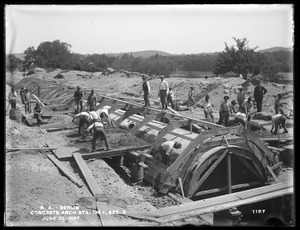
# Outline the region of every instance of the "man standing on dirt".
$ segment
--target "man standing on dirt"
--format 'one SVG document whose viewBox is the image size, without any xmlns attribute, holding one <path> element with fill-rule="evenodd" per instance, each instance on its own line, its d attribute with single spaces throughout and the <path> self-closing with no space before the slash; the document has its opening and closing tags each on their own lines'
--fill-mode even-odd
<svg viewBox="0 0 300 230">
<path fill-rule="evenodd" d="M 209 118 L 211 122 L 215 123 L 214 122 L 214 119 L 212 107 L 210 100 L 209 101 L 210 96 L 207 94 L 205 97 L 204 106 L 204 110 L 205 118 Z"/>
<path fill-rule="evenodd" d="M 31 99 L 31 95 L 29 91 L 27 90 L 29 89 L 24 89 L 23 93 L 24 95 L 23 94 L 24 99 L 25 109 L 25 114 L 29 113 L 30 115 L 31 111 L 31 107 L 30 105 L 31 101 L 30 103 Z"/>
<path fill-rule="evenodd" d="M 224 96 L 224 100 L 220 105 L 220 115 L 222 122 L 225 127 L 228 127 L 228 124 L 229 118 L 232 113 L 232 108 L 230 103 L 229 102 L 229 98 L 228 96 Z"/>
<path fill-rule="evenodd" d="M 20 94 L 22 102 L 22 104 L 25 104 L 24 97 L 24 93 L 26 88 L 23 86 L 20 88 Z"/>
<path fill-rule="evenodd" d="M 90 108 L 89 109 L 90 111 L 94 111 L 95 107 L 96 107 L 97 99 L 95 93 L 94 95 L 94 90 L 91 90 L 91 94 L 88 96 L 87 103 Z"/>
<path fill-rule="evenodd" d="M 241 112 L 242 104 L 244 101 L 246 97 L 245 92 L 243 90 L 242 86 L 239 86 L 238 88 L 239 92 L 237 94 L 237 100 L 239 107 L 239 108 Z"/>
<path fill-rule="evenodd" d="M 195 104 L 194 93 L 193 91 L 194 89 L 191 85 L 188 97 L 187 105 L 187 109 L 191 108 L 190 107 L 190 106 L 194 106 L 194 108 L 196 108 Z"/>
<path fill-rule="evenodd" d="M 262 111 L 262 107 L 263 95 L 267 93 L 268 92 L 266 88 L 262 86 L 261 85 L 260 81 L 258 81 L 257 85 L 254 90 L 254 98 L 256 102 L 257 110 L 257 112 L 261 112 Z"/>
<path fill-rule="evenodd" d="M 141 93 L 143 89 L 144 95 L 145 108 L 146 107 L 150 107 L 149 95 L 150 93 L 150 87 L 149 82 L 146 76 L 144 76 L 142 77 L 143 81 L 142 90 L 139 92 Z"/>
<path fill-rule="evenodd" d="M 12 87 L 11 90 L 11 92 L 9 92 L 8 99 L 10 103 L 11 107 L 11 109 L 16 109 L 16 105 L 17 95 L 16 90 L 15 92 L 14 87 Z"/>
<path fill-rule="evenodd" d="M 167 81 L 163 79 L 165 78 L 164 77 L 163 75 L 159 78 L 161 78 L 161 81 L 159 85 L 159 94 L 162 106 L 162 109 L 165 110 L 167 109 L 167 103 L 166 98 L 169 92 L 169 86 Z"/>
<path fill-rule="evenodd" d="M 89 132 L 93 127 L 94 132 L 92 142 L 92 151 L 93 153 L 96 149 L 96 142 L 99 136 L 102 139 L 100 140 L 104 140 L 107 150 L 111 150 L 112 149 L 108 143 L 106 135 L 104 129 L 104 127 L 101 121 L 97 120 L 97 121 L 93 123 L 93 124 L 88 127 L 86 131 Z"/>
<path fill-rule="evenodd" d="M 178 149 L 180 149 L 182 147 L 181 143 L 172 141 L 167 141 L 163 143 L 162 143 L 158 151 L 160 152 L 162 159 L 162 163 L 168 165 L 168 167 L 171 163 L 170 154 L 172 152 L 173 148 Z"/>
<path fill-rule="evenodd" d="M 77 86 L 77 90 L 74 94 L 75 104 L 77 107 L 77 108 L 76 112 L 79 113 L 79 106 L 80 108 L 80 112 L 82 112 L 83 104 L 82 98 L 83 96 L 83 92 L 81 90 L 80 86 Z"/>
</svg>

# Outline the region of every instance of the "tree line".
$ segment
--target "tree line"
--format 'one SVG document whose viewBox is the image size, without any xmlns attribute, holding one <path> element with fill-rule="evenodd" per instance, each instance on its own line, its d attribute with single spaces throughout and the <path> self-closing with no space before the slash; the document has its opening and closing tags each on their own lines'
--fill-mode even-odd
<svg viewBox="0 0 300 230">
<path fill-rule="evenodd" d="M 280 72 L 292 72 L 292 53 L 288 51 L 279 51 L 268 53 L 261 53 L 257 51 L 257 47 L 253 48 L 249 48 L 247 38 L 239 39 L 233 38 L 237 45 L 229 47 L 225 42 L 225 49 L 223 52 L 210 54 L 202 54 L 161 56 L 157 54 L 147 58 L 135 57 L 131 54 L 124 54 L 121 56 L 111 56 L 103 54 L 89 54 L 85 55 L 71 52 L 71 45 L 65 42 L 59 40 L 43 42 L 36 49 L 33 47 L 29 47 L 24 51 L 25 59 L 23 62 L 12 54 L 9 55 L 8 60 L 7 69 L 12 72 L 16 69 L 27 71 L 35 67 L 50 69 L 58 68 L 65 70 L 75 70 L 91 72 L 100 72 L 110 67 L 118 70 L 122 69 L 127 71 L 144 73 L 150 75 L 157 75 L 161 74 L 168 75 L 175 71 L 199 71 L 212 72 L 217 75 L 233 72 L 238 75 L 241 74 L 246 79 L 249 72 L 253 76 L 260 74 L 270 78 L 275 77 Z"/>
</svg>

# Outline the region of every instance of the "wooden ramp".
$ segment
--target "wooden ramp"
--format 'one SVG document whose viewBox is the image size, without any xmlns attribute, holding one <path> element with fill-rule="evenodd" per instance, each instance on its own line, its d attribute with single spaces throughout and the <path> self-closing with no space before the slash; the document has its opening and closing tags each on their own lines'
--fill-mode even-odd
<svg viewBox="0 0 300 230">
<path fill-rule="evenodd" d="M 294 192 L 293 181 L 278 183 L 257 188 L 225 195 L 202 200 L 197 201 L 190 203 L 183 204 L 172 207 L 162 208 L 158 210 L 145 213 L 139 213 L 139 215 L 143 215 L 152 217 L 158 219 L 162 223 L 168 223 L 174 221 L 204 214 L 217 212 L 230 209 L 230 208 L 250 204 L 283 196 L 293 194 Z"/>
</svg>

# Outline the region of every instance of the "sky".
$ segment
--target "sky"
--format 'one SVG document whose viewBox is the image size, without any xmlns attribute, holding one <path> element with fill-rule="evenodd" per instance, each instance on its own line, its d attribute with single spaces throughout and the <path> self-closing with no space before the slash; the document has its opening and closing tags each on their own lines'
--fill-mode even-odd
<svg viewBox="0 0 300 230">
<path fill-rule="evenodd" d="M 71 45 L 71 52 L 85 54 L 119 53 L 149 50 L 157 50 L 173 54 L 185 54 L 219 52 L 224 50 L 226 44 L 235 45 L 233 38 L 247 38 L 249 47 L 263 49 L 274 47 L 292 47 L 294 43 L 294 12 L 292 4 L 271 4 L 267 5 L 257 4 L 212 5 L 199 4 L 195 5 L 5 5 L 5 31 L 6 53 L 23 53 L 27 48 L 32 46 L 36 49 L 41 42 L 59 40 Z"/>
</svg>

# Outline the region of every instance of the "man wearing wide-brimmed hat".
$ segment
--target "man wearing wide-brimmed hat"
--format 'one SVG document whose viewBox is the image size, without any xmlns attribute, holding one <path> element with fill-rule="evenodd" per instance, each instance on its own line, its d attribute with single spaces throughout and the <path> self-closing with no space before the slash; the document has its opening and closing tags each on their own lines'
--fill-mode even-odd
<svg viewBox="0 0 300 230">
<path fill-rule="evenodd" d="M 145 105 L 146 107 L 150 107 L 149 95 L 150 93 L 150 85 L 148 80 L 146 76 L 145 75 L 142 77 L 143 81 L 142 89 L 140 92 L 140 94 L 142 90 L 143 90 L 144 94 L 144 99 Z"/>
<path fill-rule="evenodd" d="M 222 122 L 225 127 L 228 127 L 228 124 L 229 118 L 232 113 L 232 108 L 230 103 L 229 102 L 229 96 L 224 96 L 224 101 L 221 103 L 219 113 L 220 111 L 220 117 Z"/>
</svg>

